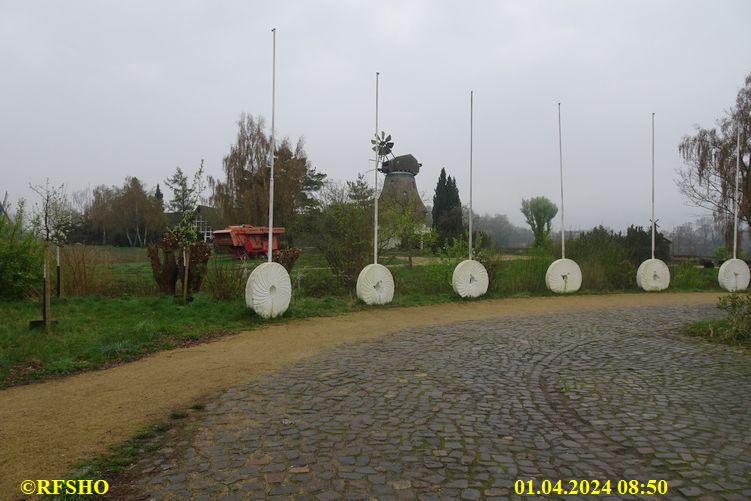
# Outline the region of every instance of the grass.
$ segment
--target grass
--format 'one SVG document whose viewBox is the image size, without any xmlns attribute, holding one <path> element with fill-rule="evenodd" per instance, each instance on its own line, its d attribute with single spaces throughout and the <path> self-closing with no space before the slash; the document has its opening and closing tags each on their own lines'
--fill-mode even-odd
<svg viewBox="0 0 751 501">
<path fill-rule="evenodd" d="M 111 269 L 121 277 L 134 277 L 132 287 L 121 288 L 121 297 L 84 296 L 52 301 L 52 316 L 60 323 L 49 331 L 28 331 L 29 321 L 40 318 L 39 304 L 30 301 L 0 302 L 0 388 L 138 359 L 146 354 L 203 341 L 217 336 L 249 329 L 264 322 L 245 306 L 242 295 L 245 279 L 240 275 L 239 291 L 230 295 L 235 299 L 215 300 L 207 293 L 197 294 L 191 304 L 183 306 L 170 297 L 156 296 L 154 283 L 144 250 L 112 248 Z M 293 300 L 287 313 L 275 322 L 311 317 L 331 316 L 367 308 L 354 297 L 353 288 L 343 286 L 325 266 L 321 256 L 309 251 L 303 254 L 292 272 Z M 444 260 L 410 268 L 403 265 L 404 260 L 394 259 L 391 267 L 396 289 L 394 300 L 388 307 L 423 305 L 461 301 L 452 290 L 451 279 L 455 263 Z M 545 273 L 553 257 L 532 255 L 524 259 L 497 261 L 496 276 L 486 296 L 496 298 L 552 295 L 545 286 Z M 716 270 L 683 264 L 671 267 L 671 291 L 717 290 Z M 638 292 L 636 288 L 609 290 L 587 288 L 586 281 L 581 293 Z M 220 256 L 213 265 L 225 269 L 240 262 L 228 256 Z"/>
<path fill-rule="evenodd" d="M 734 334 L 731 325 L 730 319 L 721 319 L 719 320 L 711 320 L 694 322 L 685 326 L 682 330 L 684 334 L 695 337 L 700 337 L 709 341 L 727 345 L 751 350 L 751 335 L 748 334 L 739 336 Z"/>
<path fill-rule="evenodd" d="M 722 338 L 720 333 L 726 329 L 728 324 L 728 320 L 708 320 L 706 321 L 700 321 L 689 324 L 684 327 L 683 332 L 689 335 L 697 337 L 704 337 L 711 340 L 721 340 Z"/>
<path fill-rule="evenodd" d="M 141 429 L 130 439 L 118 445 L 111 447 L 108 452 L 92 459 L 77 463 L 72 470 L 63 477 L 68 480 L 84 480 L 88 479 L 107 480 L 109 484 L 108 496 L 116 492 L 123 493 L 117 486 L 113 486 L 113 479 L 119 478 L 116 475 L 125 473 L 128 467 L 145 454 L 154 452 L 159 449 L 163 437 L 166 431 L 170 429 L 170 424 L 163 422 L 158 422 Z M 78 494 L 60 494 L 52 498 L 59 501 L 78 501 L 92 498 L 92 495 Z"/>
<path fill-rule="evenodd" d="M 727 311 L 728 315 L 726 319 L 697 322 L 689 325 L 684 329 L 688 335 L 700 336 L 710 340 L 734 346 L 740 346 L 751 347 L 751 292 L 738 292 L 723 296 L 718 302 L 718 308 Z"/>
<path fill-rule="evenodd" d="M 84 480 L 88 479 L 105 480 L 109 483 L 109 495 L 127 495 L 130 491 L 128 484 L 129 469 L 137 460 L 147 454 L 153 453 L 163 447 L 165 435 L 169 430 L 174 430 L 177 426 L 177 421 L 185 420 L 198 412 L 205 410 L 205 404 L 198 402 L 186 410 L 177 410 L 172 412 L 167 421 L 159 421 L 140 429 L 129 439 L 117 445 L 110 447 L 108 451 L 93 458 L 77 463 L 63 478 L 70 480 Z M 52 498 L 61 501 L 77 501 L 90 499 L 91 495 L 78 495 L 60 494 Z"/>
<path fill-rule="evenodd" d="M 110 363 L 136 359 L 147 353 L 170 348 L 215 335 L 260 323 L 240 301 L 217 302 L 199 299 L 187 307 L 177 305 L 171 297 L 105 298 L 72 298 L 65 301 L 53 301 L 52 314 L 60 323 L 48 332 L 28 330 L 28 322 L 39 317 L 38 305 L 30 302 L 0 303 L 0 315 L 7 320 L 0 328 L 0 385 L 31 381 L 58 374 L 64 374 L 106 365 Z"/>
<path fill-rule="evenodd" d="M 131 439 L 111 449 L 109 453 L 92 460 L 80 463 L 75 467 L 75 471 L 80 475 L 82 473 L 90 476 L 105 473 L 122 473 L 143 451 L 152 452 L 155 446 L 155 442 L 170 428 L 169 424 L 162 422 L 158 422 L 142 429 Z"/>
<path fill-rule="evenodd" d="M 242 299 L 218 301 L 199 294 L 190 305 L 181 305 L 171 297 L 158 296 L 119 298 L 90 297 L 53 301 L 52 314 L 59 324 L 49 330 L 29 330 L 28 322 L 40 316 L 38 304 L 31 302 L 0 302 L 0 316 L 4 321 L 0 328 L 0 388 L 134 360 L 153 352 L 170 349 L 249 329 L 266 322 L 282 322 L 302 318 L 331 316 L 366 308 L 352 296 L 296 297 L 283 318 L 265 321 L 248 309 Z M 447 293 L 433 297 L 422 294 L 406 294 L 397 298 L 389 307 L 431 304 L 455 299 Z"/>
<path fill-rule="evenodd" d="M 113 263 L 130 263 L 147 262 L 147 258 L 146 249 L 142 247 L 127 247 L 105 246 L 90 246 L 102 252 L 109 254 Z"/>
</svg>

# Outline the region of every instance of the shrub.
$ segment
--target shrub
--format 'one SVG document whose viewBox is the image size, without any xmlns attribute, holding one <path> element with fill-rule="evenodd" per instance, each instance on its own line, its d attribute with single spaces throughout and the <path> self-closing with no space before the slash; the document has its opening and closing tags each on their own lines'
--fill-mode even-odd
<svg viewBox="0 0 751 501">
<path fill-rule="evenodd" d="M 112 259 L 110 253 L 93 247 L 80 244 L 75 244 L 62 247 L 61 256 L 62 289 L 65 296 L 96 295 L 108 295 L 116 293 L 118 287 L 112 269 Z"/>
<path fill-rule="evenodd" d="M 498 276 L 501 263 L 500 256 L 493 254 L 488 248 L 480 248 L 475 255 L 475 259 L 482 264 L 487 272 L 489 281 L 489 290 L 493 288 Z"/>
<path fill-rule="evenodd" d="M 203 280 L 203 290 L 211 295 L 214 299 L 234 299 L 244 297 L 246 283 L 252 267 L 249 260 L 244 258 L 238 261 L 234 260 L 227 261 L 216 256 L 208 261 L 206 274 Z"/>
<path fill-rule="evenodd" d="M 626 252 L 626 257 L 633 265 L 637 267 L 644 261 L 651 257 L 651 228 L 645 230 L 643 227 L 631 225 L 626 231 L 625 235 L 616 234 L 618 238 L 621 242 Z M 661 232 L 657 231 L 655 235 L 655 257 L 667 262 L 670 256 L 670 243 Z"/>
<path fill-rule="evenodd" d="M 599 290 L 611 290 L 632 288 L 635 284 L 636 265 L 630 260 L 625 238 L 599 225 L 590 231 L 582 233 L 575 239 L 567 243 L 567 252 L 569 257 L 578 263 L 582 271 L 582 282 L 588 289 Z"/>
<path fill-rule="evenodd" d="M 714 258 L 721 262 L 732 258 L 733 256 L 732 251 L 724 246 L 715 248 L 714 253 Z M 743 260 L 747 259 L 747 253 L 742 249 L 737 249 L 737 258 Z"/>
<path fill-rule="evenodd" d="M 732 342 L 747 342 L 751 341 L 751 292 L 735 293 L 721 298 L 718 304 L 718 308 L 725 310 L 729 313 L 727 321 L 720 330 L 720 334 L 723 339 Z"/>
<path fill-rule="evenodd" d="M 690 263 L 681 263 L 671 269 L 671 284 L 673 288 L 695 290 L 713 288 L 717 288 L 718 286 L 716 274 L 713 269 L 711 274 L 706 272 L 704 268 L 695 265 Z"/>
<path fill-rule="evenodd" d="M 319 219 L 319 238 L 318 245 L 334 276 L 341 281 L 345 287 L 353 288 L 361 271 L 372 259 L 372 210 L 364 209 L 356 204 L 347 202 L 335 202 L 326 207 Z"/>
<path fill-rule="evenodd" d="M 439 250 L 438 254 L 443 263 L 456 264 L 468 258 L 468 240 L 463 236 L 462 238 L 455 238 L 447 241 Z"/>
<path fill-rule="evenodd" d="M 15 216 L 12 218 L 5 213 L 0 215 L 0 298 L 7 299 L 17 299 L 30 296 L 35 294 L 42 281 L 43 261 L 43 245 L 35 239 L 32 233 L 23 229 L 24 211 L 24 205 L 21 201 L 17 207 Z"/>
<path fill-rule="evenodd" d="M 186 253 L 189 259 L 187 284 L 189 293 L 200 291 L 207 269 L 207 264 L 211 256 L 212 246 L 205 242 L 199 241 L 195 241 L 187 244 L 187 249 Z M 182 291 L 184 286 L 185 272 L 185 267 L 182 250 L 176 254 L 177 276 L 180 286 L 180 291 Z"/>
<path fill-rule="evenodd" d="M 279 263 L 285 268 L 288 273 L 291 273 L 294 265 L 300 255 L 300 249 L 292 247 L 292 248 L 281 249 L 273 252 L 273 261 Z"/>
</svg>

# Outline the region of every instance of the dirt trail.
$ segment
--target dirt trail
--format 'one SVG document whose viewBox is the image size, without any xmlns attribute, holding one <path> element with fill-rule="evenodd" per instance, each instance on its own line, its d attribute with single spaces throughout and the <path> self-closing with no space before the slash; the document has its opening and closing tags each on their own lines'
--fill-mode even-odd
<svg viewBox="0 0 751 501">
<path fill-rule="evenodd" d="M 201 398 L 341 343 L 361 341 L 404 329 L 468 320 L 478 320 L 502 316 L 552 313 L 566 311 L 680 304 L 706 304 L 716 302 L 720 293 L 662 293 L 505 299 L 393 309 L 374 309 L 336 317 L 308 319 L 264 327 L 193 347 L 163 352 L 118 367 L 0 391 L 0 496 L 20 494 L 18 485 L 24 479 L 55 479 L 66 473 L 74 463 L 101 453 L 132 436 L 140 427 L 167 417 L 171 411 L 188 407 Z"/>
</svg>

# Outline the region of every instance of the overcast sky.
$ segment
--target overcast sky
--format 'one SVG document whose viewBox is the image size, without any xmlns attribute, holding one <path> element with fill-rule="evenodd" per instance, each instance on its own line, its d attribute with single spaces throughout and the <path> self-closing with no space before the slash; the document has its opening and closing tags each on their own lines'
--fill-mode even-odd
<svg viewBox="0 0 751 501">
<path fill-rule="evenodd" d="M 125 175 L 136 176 L 153 189 L 180 166 L 191 174 L 204 158 L 208 174 L 220 177 L 223 157 L 234 141 L 240 112 L 271 118 L 272 26 L 277 28 L 277 130 L 280 135 L 305 138 L 307 153 L 315 166 L 335 180 L 349 180 L 370 168 L 370 139 L 374 130 L 375 71 L 380 71 L 380 128 L 395 136 L 395 154 L 411 153 L 424 165 L 416 183 L 430 203 L 441 166 L 457 179 L 464 203 L 469 193 L 469 92 L 475 90 L 474 211 L 505 214 L 521 225 L 520 199 L 544 194 L 559 204 L 557 102 L 562 102 L 564 171 L 567 228 L 584 230 L 600 223 L 618 230 L 632 223 L 648 226 L 650 207 L 651 112 L 656 113 L 656 208 L 663 227 L 669 228 L 707 212 L 687 206 L 673 182 L 681 163 L 676 144 L 698 124 L 709 127 L 731 105 L 751 65 L 751 1 L 734 1 L 410 1 L 116 1 L 0 1 L 0 191 L 34 200 L 27 183 L 66 183 L 68 190 L 123 183 Z"/>
</svg>

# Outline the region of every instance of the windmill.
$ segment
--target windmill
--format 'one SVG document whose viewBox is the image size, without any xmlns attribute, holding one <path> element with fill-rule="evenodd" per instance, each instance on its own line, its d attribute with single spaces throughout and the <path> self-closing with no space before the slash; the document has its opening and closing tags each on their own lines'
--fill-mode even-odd
<svg viewBox="0 0 751 501">
<path fill-rule="evenodd" d="M 385 149 L 386 155 L 391 154 L 391 159 L 382 162 L 379 171 L 386 175 L 379 198 L 379 206 L 383 209 L 389 208 L 411 212 L 414 222 L 425 223 L 427 210 L 418 192 L 415 180 L 415 176 L 419 173 L 421 165 L 413 155 L 409 154 L 394 157 L 391 153 L 393 143 L 388 141 L 390 136 L 381 138 L 385 143 Z"/>
</svg>

